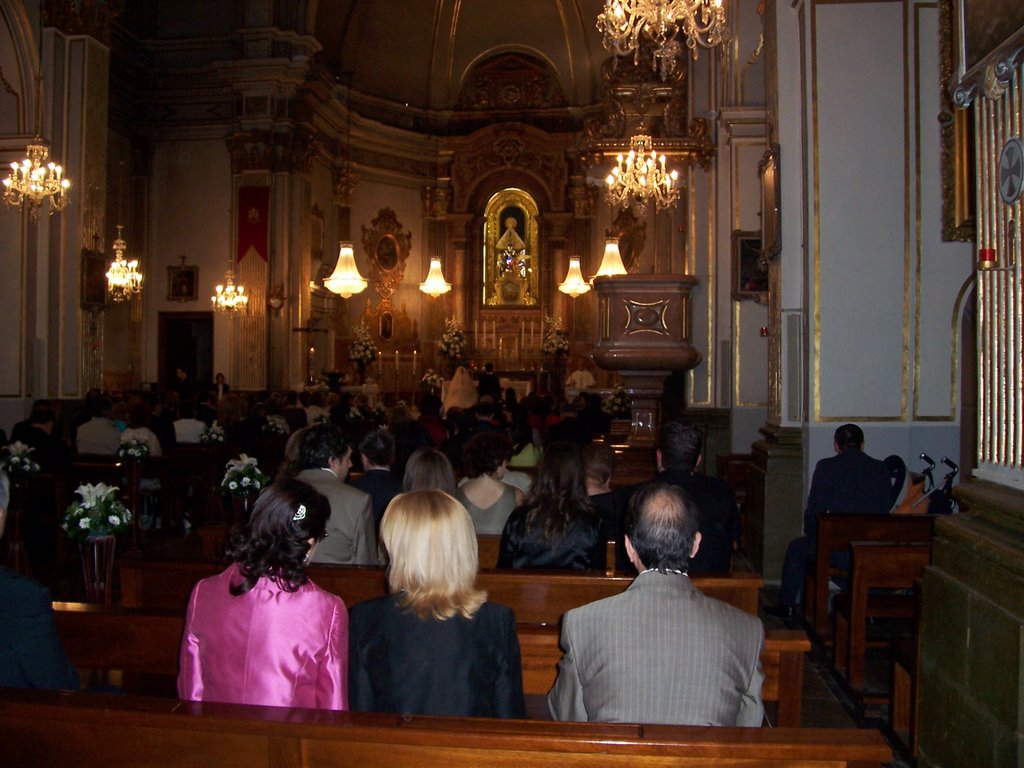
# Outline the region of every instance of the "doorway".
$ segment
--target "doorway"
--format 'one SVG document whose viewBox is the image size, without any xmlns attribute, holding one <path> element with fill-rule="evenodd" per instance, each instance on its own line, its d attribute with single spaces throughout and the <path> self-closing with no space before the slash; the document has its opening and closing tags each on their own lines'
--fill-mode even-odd
<svg viewBox="0 0 1024 768">
<path fill-rule="evenodd" d="M 176 381 L 175 372 L 180 366 L 198 385 L 210 385 L 213 377 L 213 312 L 159 312 L 158 317 L 158 366 L 159 370 L 158 381 L 161 389 L 165 390 Z"/>
</svg>

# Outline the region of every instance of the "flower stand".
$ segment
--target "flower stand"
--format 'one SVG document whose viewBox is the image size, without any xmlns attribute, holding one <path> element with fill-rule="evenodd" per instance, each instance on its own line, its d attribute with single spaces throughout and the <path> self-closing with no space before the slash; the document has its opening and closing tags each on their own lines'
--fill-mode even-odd
<svg viewBox="0 0 1024 768">
<path fill-rule="evenodd" d="M 112 578 L 116 539 L 114 535 L 87 537 L 80 545 L 86 598 L 86 602 L 112 605 Z"/>
</svg>

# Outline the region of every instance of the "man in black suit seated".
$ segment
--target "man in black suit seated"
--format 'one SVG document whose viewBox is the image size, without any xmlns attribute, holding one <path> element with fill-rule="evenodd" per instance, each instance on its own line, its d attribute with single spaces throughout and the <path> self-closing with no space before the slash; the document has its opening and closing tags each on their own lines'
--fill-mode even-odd
<svg viewBox="0 0 1024 768">
<path fill-rule="evenodd" d="M 63 651 L 54 623 L 50 591 L 40 584 L 5 567 L 0 566 L 0 687 L 14 687 L 44 689 L 79 689 L 79 676 Z M 6 473 L 0 472 L 0 538 L 4 531 L 9 500 L 9 481 Z"/>
<path fill-rule="evenodd" d="M 41 472 L 50 473 L 63 473 L 68 470 L 70 463 L 70 450 L 60 437 L 54 433 L 56 422 L 56 414 L 53 408 L 48 405 L 38 405 L 32 408 L 25 428 L 19 430 L 16 438 L 33 449 L 31 458 L 39 464 Z"/>
<path fill-rule="evenodd" d="M 575 403 L 564 403 L 560 409 L 560 420 L 549 427 L 545 436 L 545 444 L 550 444 L 556 442 L 570 442 L 582 447 L 592 442 L 592 436 L 584 421 L 579 418 L 579 411 Z"/>
<path fill-rule="evenodd" d="M 815 556 L 817 517 L 818 512 L 838 514 L 870 513 L 889 514 L 893 503 L 890 471 L 884 462 L 873 458 L 863 452 L 864 434 L 859 426 L 849 423 L 841 426 L 834 432 L 834 445 L 835 455 L 818 461 L 813 474 L 804 516 L 804 535 L 790 542 L 786 552 L 780 587 L 780 602 L 775 606 L 765 609 L 765 613 L 787 620 L 794 618 L 797 605 L 800 601 L 807 561 Z"/>
<path fill-rule="evenodd" d="M 689 568 L 690 573 L 729 573 L 733 553 L 738 546 L 741 534 L 739 513 L 734 494 L 725 482 L 696 471 L 703 460 L 703 435 L 697 427 L 677 421 L 667 421 L 660 427 L 656 452 L 658 474 L 653 480 L 623 489 L 619 509 L 626 509 L 632 493 L 653 482 L 663 482 L 681 488 L 697 510 L 701 545 Z"/>
<path fill-rule="evenodd" d="M 379 531 L 380 523 L 387 506 L 396 495 L 402 492 L 402 482 L 392 473 L 391 468 L 396 456 L 396 440 L 386 428 L 378 428 L 367 433 L 360 442 L 358 446 L 364 470 L 362 476 L 350 483 L 357 488 L 370 495 L 375 526 L 375 530 Z"/>
</svg>

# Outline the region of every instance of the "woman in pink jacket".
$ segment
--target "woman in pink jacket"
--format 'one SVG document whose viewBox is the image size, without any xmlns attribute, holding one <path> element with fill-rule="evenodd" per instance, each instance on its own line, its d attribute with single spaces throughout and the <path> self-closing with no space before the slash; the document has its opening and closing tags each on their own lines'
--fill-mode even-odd
<svg viewBox="0 0 1024 768">
<path fill-rule="evenodd" d="M 258 498 L 249 521 L 234 538 L 228 552 L 235 562 L 220 575 L 201 580 L 194 588 L 189 602 L 180 654 L 178 695 L 185 700 L 344 710 L 348 709 L 348 616 L 343 601 L 307 580 L 306 567 L 323 535 L 330 510 L 326 499 L 308 484 L 290 479 L 269 486 Z"/>
</svg>

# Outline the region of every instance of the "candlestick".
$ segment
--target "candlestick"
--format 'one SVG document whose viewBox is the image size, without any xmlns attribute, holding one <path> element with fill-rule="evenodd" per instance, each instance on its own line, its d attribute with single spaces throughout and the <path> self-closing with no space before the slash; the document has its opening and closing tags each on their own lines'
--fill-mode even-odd
<svg viewBox="0 0 1024 768">
<path fill-rule="evenodd" d="M 413 357 L 412 372 L 414 379 L 417 373 L 417 359 L 418 351 L 414 349 L 413 353 Z"/>
</svg>

